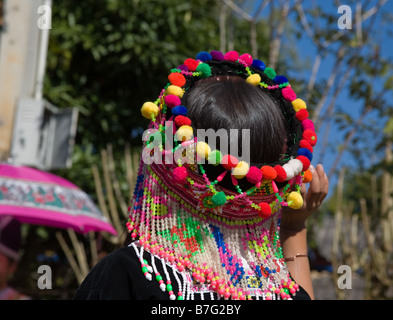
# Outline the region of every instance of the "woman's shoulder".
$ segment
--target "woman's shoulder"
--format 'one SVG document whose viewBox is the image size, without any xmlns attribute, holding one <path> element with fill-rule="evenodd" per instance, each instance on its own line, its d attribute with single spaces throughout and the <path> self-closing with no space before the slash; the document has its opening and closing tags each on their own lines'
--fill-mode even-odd
<svg viewBox="0 0 393 320">
<path fill-rule="evenodd" d="M 93 299 L 130 299 L 132 296 L 132 288 L 135 281 L 135 275 L 140 274 L 135 272 L 140 267 L 140 263 L 134 249 L 130 247 L 123 247 L 113 251 L 100 260 L 92 269 L 78 288 L 73 299 L 79 299 L 86 300 Z"/>
</svg>

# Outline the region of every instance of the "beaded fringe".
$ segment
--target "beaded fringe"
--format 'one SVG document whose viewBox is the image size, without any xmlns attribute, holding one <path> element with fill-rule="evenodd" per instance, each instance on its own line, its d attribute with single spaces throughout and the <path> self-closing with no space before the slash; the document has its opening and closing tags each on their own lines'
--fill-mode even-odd
<svg viewBox="0 0 393 320">
<path fill-rule="evenodd" d="M 208 300 L 214 297 L 228 299 L 289 299 L 295 294 L 299 287 L 290 277 L 282 255 L 279 237 L 279 220 L 281 211 L 278 204 L 270 218 L 263 220 L 259 218 L 241 219 L 241 212 L 237 221 L 231 221 L 220 216 L 219 212 L 207 212 L 190 204 L 180 195 L 168 189 L 157 174 L 148 166 L 141 163 L 133 202 L 129 209 L 130 217 L 127 227 L 133 239 L 138 241 L 131 244 L 140 259 L 142 270 L 147 280 L 154 281 L 152 273 L 162 290 L 167 291 L 171 300 L 191 299 L 194 292 L 206 292 Z M 168 273 L 171 269 L 179 286 L 179 292 L 173 292 Z M 148 251 L 152 257 L 150 263 L 143 259 L 143 250 Z M 156 266 L 157 262 L 162 264 L 165 275 L 158 274 Z"/>
</svg>

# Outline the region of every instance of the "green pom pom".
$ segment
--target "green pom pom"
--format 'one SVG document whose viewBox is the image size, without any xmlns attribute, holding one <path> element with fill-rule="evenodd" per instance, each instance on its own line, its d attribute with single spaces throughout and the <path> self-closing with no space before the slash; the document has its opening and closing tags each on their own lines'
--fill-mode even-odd
<svg viewBox="0 0 393 320">
<path fill-rule="evenodd" d="M 211 76 L 211 67 L 206 63 L 200 63 L 196 69 L 196 72 L 200 72 L 203 73 L 199 76 L 202 78 L 206 78 Z"/>
<path fill-rule="evenodd" d="M 210 152 L 208 156 L 208 163 L 216 166 L 220 164 L 223 156 L 219 150 L 214 150 Z"/>
<path fill-rule="evenodd" d="M 276 73 L 274 69 L 269 67 L 268 67 L 266 68 L 265 68 L 264 72 L 270 79 L 274 79 L 276 77 Z"/>
<path fill-rule="evenodd" d="M 216 206 L 221 206 L 225 204 L 227 199 L 225 193 L 221 191 L 212 196 L 211 199 L 212 203 Z"/>
</svg>

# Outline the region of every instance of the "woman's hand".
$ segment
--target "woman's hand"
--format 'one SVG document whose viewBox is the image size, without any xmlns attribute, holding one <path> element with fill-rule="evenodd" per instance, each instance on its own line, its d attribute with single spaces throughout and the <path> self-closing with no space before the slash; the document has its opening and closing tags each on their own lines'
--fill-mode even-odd
<svg viewBox="0 0 393 320">
<path fill-rule="evenodd" d="M 283 207 L 280 229 L 285 229 L 289 231 L 299 231 L 305 228 L 305 223 L 308 217 L 319 208 L 328 193 L 329 186 L 329 182 L 323 167 L 321 164 L 317 164 L 316 170 L 313 166 L 310 166 L 310 169 L 313 175 L 312 181 L 310 183 L 308 190 L 307 189 L 306 184 L 302 184 L 301 189 L 301 193 L 304 200 L 304 203 L 301 209 L 296 210 L 289 207 Z"/>
</svg>

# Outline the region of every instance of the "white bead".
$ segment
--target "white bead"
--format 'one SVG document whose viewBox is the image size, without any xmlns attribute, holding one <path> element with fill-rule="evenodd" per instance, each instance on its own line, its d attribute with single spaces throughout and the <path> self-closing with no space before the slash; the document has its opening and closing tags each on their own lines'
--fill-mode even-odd
<svg viewBox="0 0 393 320">
<path fill-rule="evenodd" d="M 150 281 L 152 280 L 152 275 L 150 273 L 146 273 L 145 276 L 146 279 Z"/>
<path fill-rule="evenodd" d="M 173 294 L 171 295 L 170 296 L 170 300 L 175 300 L 176 298 L 177 297 Z"/>
<path fill-rule="evenodd" d="M 166 286 L 163 282 L 161 285 L 160 283 L 160 289 L 164 292 L 166 290 Z"/>
</svg>

